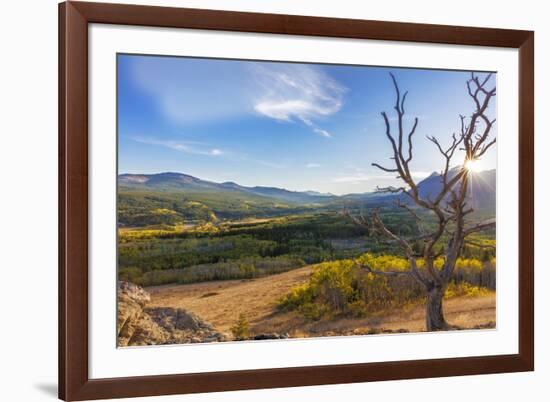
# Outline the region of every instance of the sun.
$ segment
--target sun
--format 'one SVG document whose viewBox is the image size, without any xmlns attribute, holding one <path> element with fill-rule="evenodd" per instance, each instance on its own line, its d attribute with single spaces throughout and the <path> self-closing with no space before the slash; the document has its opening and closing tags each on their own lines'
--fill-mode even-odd
<svg viewBox="0 0 550 402">
<path fill-rule="evenodd" d="M 479 172 L 481 169 L 480 163 L 478 160 L 472 159 L 470 159 L 465 162 L 465 169 L 469 172 Z"/>
</svg>

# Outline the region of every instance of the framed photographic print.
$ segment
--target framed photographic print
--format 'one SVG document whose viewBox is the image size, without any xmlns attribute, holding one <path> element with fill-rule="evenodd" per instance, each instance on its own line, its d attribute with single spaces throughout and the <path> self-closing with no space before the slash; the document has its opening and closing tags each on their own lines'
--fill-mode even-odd
<svg viewBox="0 0 550 402">
<path fill-rule="evenodd" d="M 60 4 L 59 209 L 59 389 L 62 400 L 76 400 L 328 384 L 534 370 L 533 309 L 533 171 L 534 33 L 525 31 L 127 5 L 68 2 Z"/>
</svg>

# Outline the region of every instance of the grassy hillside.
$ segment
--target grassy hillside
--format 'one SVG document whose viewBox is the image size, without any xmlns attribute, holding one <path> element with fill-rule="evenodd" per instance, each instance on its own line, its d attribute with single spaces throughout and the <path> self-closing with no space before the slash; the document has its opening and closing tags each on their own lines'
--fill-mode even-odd
<svg viewBox="0 0 550 402">
<path fill-rule="evenodd" d="M 262 219 L 220 222 L 216 224 L 206 223 L 191 227 L 179 226 L 156 228 L 136 228 L 119 230 L 119 277 L 144 285 L 188 281 L 181 278 L 189 276 L 176 272 L 169 275 L 165 271 L 198 269 L 203 273 L 209 266 L 212 271 L 223 269 L 226 274 L 220 274 L 227 278 L 254 277 L 266 260 L 270 260 L 271 270 L 277 271 L 276 265 L 294 268 L 305 263 L 312 263 L 356 256 L 367 250 L 365 246 L 370 240 L 365 229 L 358 227 L 344 217 L 331 214 L 316 214 L 312 215 L 295 215 Z M 212 279 L 210 275 L 206 274 L 195 277 L 197 281 Z M 354 241 L 342 242 L 341 239 L 357 239 Z M 249 273 L 244 274 L 239 271 L 241 269 Z M 231 277 L 227 272 L 233 272 Z"/>
<path fill-rule="evenodd" d="M 242 219 L 248 217 L 257 217 L 280 216 L 305 212 L 317 209 L 316 205 L 299 205 L 257 195 L 237 192 L 193 191 L 170 191 L 139 189 L 120 187 L 119 192 L 118 203 L 119 223 L 120 227 L 143 227 L 153 225 L 166 225 L 197 224 L 201 222 L 214 222 L 221 220 Z"/>
</svg>

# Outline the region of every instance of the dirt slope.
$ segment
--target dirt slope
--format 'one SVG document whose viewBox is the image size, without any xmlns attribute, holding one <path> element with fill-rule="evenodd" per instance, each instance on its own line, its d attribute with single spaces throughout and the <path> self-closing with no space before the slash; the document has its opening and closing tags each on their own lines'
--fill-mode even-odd
<svg viewBox="0 0 550 402">
<path fill-rule="evenodd" d="M 260 321 L 271 315 L 278 300 L 297 284 L 307 281 L 312 268 L 308 266 L 287 272 L 253 280 L 238 280 L 205 282 L 196 284 L 180 285 L 169 285 L 145 288 L 151 295 L 151 302 L 148 306 L 184 308 L 195 313 L 221 330 L 227 331 L 237 320 L 240 314 L 244 313 L 250 322 Z"/>
</svg>

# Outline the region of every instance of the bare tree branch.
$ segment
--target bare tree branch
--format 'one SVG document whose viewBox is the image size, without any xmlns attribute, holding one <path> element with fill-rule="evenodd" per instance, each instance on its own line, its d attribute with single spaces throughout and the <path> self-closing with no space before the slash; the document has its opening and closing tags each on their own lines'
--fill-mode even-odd
<svg viewBox="0 0 550 402">
<path fill-rule="evenodd" d="M 496 247 L 495 245 L 485 244 L 480 243 L 469 240 L 465 240 L 464 243 L 464 244 L 480 248 L 496 249 Z"/>
<path fill-rule="evenodd" d="M 372 166 L 374 166 L 380 169 L 381 170 L 388 172 L 398 172 L 398 169 L 392 168 L 386 168 L 376 163 L 372 163 Z"/>
<path fill-rule="evenodd" d="M 490 229 L 492 229 L 496 228 L 496 223 L 493 219 L 492 221 L 480 223 L 476 225 L 464 229 L 464 237 L 474 233 Z"/>
<path fill-rule="evenodd" d="M 395 187 L 391 186 L 385 187 L 381 187 L 377 186 L 375 191 L 378 193 L 402 193 L 407 194 L 407 190 L 403 187 Z"/>
</svg>

